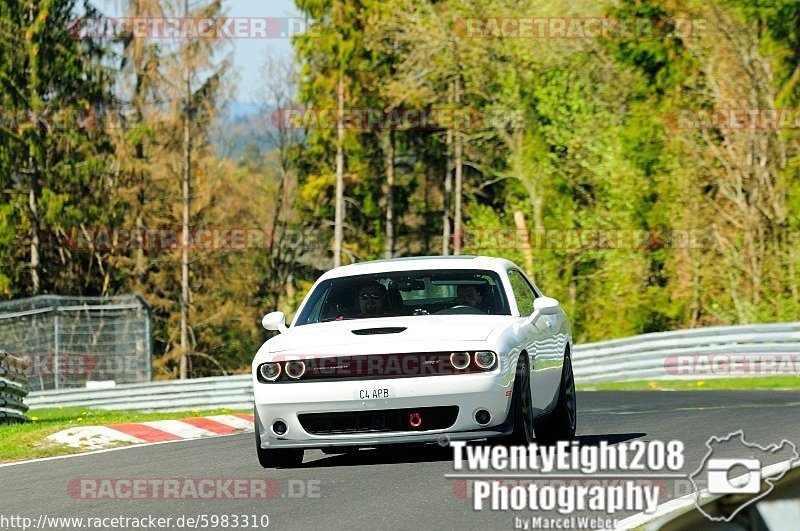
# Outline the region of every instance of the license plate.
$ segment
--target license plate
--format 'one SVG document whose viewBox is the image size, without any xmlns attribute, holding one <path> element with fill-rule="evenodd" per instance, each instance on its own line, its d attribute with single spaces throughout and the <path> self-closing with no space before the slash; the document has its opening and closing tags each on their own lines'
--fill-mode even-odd
<svg viewBox="0 0 800 531">
<path fill-rule="evenodd" d="M 395 397 L 395 392 L 393 387 L 369 387 L 367 388 L 359 388 L 354 390 L 353 395 L 354 399 L 359 400 L 371 400 L 393 398 Z"/>
</svg>

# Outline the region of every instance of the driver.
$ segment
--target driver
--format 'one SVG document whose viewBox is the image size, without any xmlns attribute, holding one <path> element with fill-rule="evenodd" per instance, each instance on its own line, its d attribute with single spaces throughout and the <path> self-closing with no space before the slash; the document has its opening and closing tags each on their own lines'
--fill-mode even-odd
<svg viewBox="0 0 800 531">
<path fill-rule="evenodd" d="M 456 301 L 456 305 L 466 305 L 478 308 L 483 299 L 483 298 L 479 291 L 475 285 L 459 285 L 457 289 Z"/>
<path fill-rule="evenodd" d="M 386 314 L 388 307 L 388 294 L 386 289 L 383 285 L 376 281 L 370 281 L 360 288 L 358 297 L 359 311 L 357 318 L 364 318 L 381 317 Z"/>
</svg>

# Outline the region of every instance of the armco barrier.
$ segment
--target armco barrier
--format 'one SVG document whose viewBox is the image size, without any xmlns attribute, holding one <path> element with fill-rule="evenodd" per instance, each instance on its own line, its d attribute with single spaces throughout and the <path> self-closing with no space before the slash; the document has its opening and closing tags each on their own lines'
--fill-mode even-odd
<svg viewBox="0 0 800 531">
<path fill-rule="evenodd" d="M 29 408 L 23 401 L 29 391 L 28 380 L 25 374 L 27 363 L 23 360 L 10 355 L 0 350 L 0 424 L 19 422 L 24 422 L 28 420 L 25 414 Z"/>
<path fill-rule="evenodd" d="M 110 410 L 171 411 L 182 411 L 226 408 L 248 410 L 253 407 L 253 394 L 250 374 L 230 376 L 182 380 L 174 380 L 135 384 L 125 384 L 103 389 L 74 389 L 36 392 L 31 394 L 27 401 L 30 407 L 36 409 L 56 407 L 88 407 Z"/>
<path fill-rule="evenodd" d="M 680 357 L 702 356 L 706 359 L 722 358 L 726 363 L 735 358 L 775 358 L 788 357 L 795 360 L 795 369 L 800 363 L 800 322 L 774 324 L 727 326 L 654 333 L 595 343 L 576 345 L 572 355 L 576 381 L 580 384 L 586 383 L 640 380 L 750 376 L 746 371 L 741 374 L 715 373 L 707 374 L 681 373 L 680 368 L 672 363 Z M 250 374 L 179 381 L 170 381 L 120 385 L 107 389 L 74 389 L 31 393 L 26 402 L 33 408 L 81 406 L 105 409 L 127 409 L 149 411 L 173 411 L 222 408 L 247 410 L 252 407 L 253 394 Z"/>
<path fill-rule="evenodd" d="M 792 368 L 784 365 L 783 369 L 794 370 L 789 374 L 800 375 L 797 371 L 800 360 L 800 321 L 787 323 L 743 325 L 692 329 L 646 334 L 620 339 L 574 346 L 573 363 L 576 381 L 581 383 L 671 379 L 701 379 L 718 377 L 767 376 L 772 374 L 770 369 L 787 360 L 794 364 Z"/>
</svg>

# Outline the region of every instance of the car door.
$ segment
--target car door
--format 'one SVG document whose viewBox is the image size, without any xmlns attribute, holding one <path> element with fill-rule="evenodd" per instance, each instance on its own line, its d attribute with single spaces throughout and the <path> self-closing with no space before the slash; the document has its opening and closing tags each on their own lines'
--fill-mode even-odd
<svg viewBox="0 0 800 531">
<path fill-rule="evenodd" d="M 523 325 L 520 329 L 520 338 L 529 355 L 529 364 L 531 372 L 532 402 L 535 416 L 550 406 L 560 383 L 560 379 L 562 359 L 558 347 L 558 316 L 540 316 L 535 323 Z M 516 269 L 508 269 L 509 281 L 522 319 L 528 318 L 534 312 L 534 302 L 537 297 L 537 293 L 522 272 Z"/>
</svg>

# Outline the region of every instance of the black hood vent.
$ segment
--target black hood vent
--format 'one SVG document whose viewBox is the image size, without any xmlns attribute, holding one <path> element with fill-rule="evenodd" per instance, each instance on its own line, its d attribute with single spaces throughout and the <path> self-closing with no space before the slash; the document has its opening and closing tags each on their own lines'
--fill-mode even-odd
<svg viewBox="0 0 800 531">
<path fill-rule="evenodd" d="M 352 333 L 358 335 L 372 335 L 389 334 L 393 334 L 400 333 L 407 329 L 407 327 L 382 327 L 378 328 L 368 328 L 364 329 L 352 330 Z"/>
</svg>

